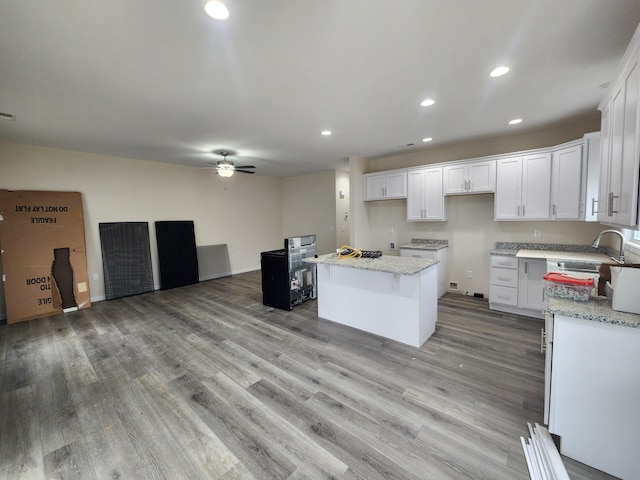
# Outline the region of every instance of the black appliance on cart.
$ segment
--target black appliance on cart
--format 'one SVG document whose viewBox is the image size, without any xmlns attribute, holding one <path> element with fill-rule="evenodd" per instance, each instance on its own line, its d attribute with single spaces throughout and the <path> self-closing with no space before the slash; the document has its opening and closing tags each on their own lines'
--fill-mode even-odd
<svg viewBox="0 0 640 480">
<path fill-rule="evenodd" d="M 316 265 L 304 263 L 303 259 L 316 256 L 316 234 L 297 237 L 284 238 L 284 249 L 261 252 L 261 268 L 263 301 L 264 305 L 290 311 L 293 307 L 306 301 L 317 297 L 316 276 Z"/>
</svg>

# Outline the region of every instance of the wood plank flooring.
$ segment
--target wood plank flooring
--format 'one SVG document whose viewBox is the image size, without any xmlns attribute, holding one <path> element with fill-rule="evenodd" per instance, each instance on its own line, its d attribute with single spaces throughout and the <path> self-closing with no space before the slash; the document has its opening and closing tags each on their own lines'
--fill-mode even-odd
<svg viewBox="0 0 640 480">
<path fill-rule="evenodd" d="M 262 306 L 259 271 L 96 304 L 87 310 L 0 327 L 0 479 L 275 479 L 304 480 L 529 479 L 518 437 L 527 434 L 526 422 L 542 422 L 544 358 L 539 352 L 541 321 L 489 311 L 486 301 L 449 293 L 440 300 L 437 331 L 419 350 L 317 318 L 316 301 L 310 301 L 287 312 Z M 607 475 L 566 459 L 572 479 L 612 479 Z"/>
</svg>

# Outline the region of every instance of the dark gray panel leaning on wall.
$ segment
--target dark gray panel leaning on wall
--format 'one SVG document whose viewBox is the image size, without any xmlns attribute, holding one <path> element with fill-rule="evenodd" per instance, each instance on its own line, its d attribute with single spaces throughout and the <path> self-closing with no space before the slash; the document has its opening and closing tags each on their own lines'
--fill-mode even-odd
<svg viewBox="0 0 640 480">
<path fill-rule="evenodd" d="M 99 226 L 104 274 L 105 296 L 107 300 L 153 291 L 154 287 L 149 238 L 149 228 L 147 222 L 115 222 L 113 223 L 100 223 Z"/>
<path fill-rule="evenodd" d="M 155 221 L 161 290 L 194 284 L 199 282 L 198 263 L 195 236 L 195 230 L 193 221 Z"/>
</svg>

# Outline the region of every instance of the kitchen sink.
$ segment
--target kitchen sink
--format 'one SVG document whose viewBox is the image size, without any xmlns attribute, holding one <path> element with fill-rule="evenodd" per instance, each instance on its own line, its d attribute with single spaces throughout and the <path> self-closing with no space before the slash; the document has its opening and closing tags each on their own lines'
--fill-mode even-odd
<svg viewBox="0 0 640 480">
<path fill-rule="evenodd" d="M 599 263 L 586 262 L 580 261 L 558 261 L 557 264 L 558 268 L 565 271 L 587 272 L 598 273 L 599 271 Z"/>
</svg>

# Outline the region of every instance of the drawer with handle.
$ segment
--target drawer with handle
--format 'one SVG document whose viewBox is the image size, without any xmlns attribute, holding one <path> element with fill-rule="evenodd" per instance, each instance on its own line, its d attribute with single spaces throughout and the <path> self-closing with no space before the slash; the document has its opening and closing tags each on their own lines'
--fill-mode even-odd
<svg viewBox="0 0 640 480">
<path fill-rule="evenodd" d="M 514 287 L 514 288 L 518 287 L 518 270 L 513 270 L 501 268 L 496 268 L 494 267 L 490 269 L 490 284 L 499 286 Z"/>
<path fill-rule="evenodd" d="M 518 302 L 518 293 L 517 288 L 500 286 L 494 285 L 490 285 L 490 294 L 489 299 L 490 303 L 495 303 L 512 306 L 517 306 Z"/>
<path fill-rule="evenodd" d="M 512 269 L 518 269 L 519 259 L 514 256 L 507 256 L 491 255 L 491 267 L 496 267 Z"/>
</svg>

